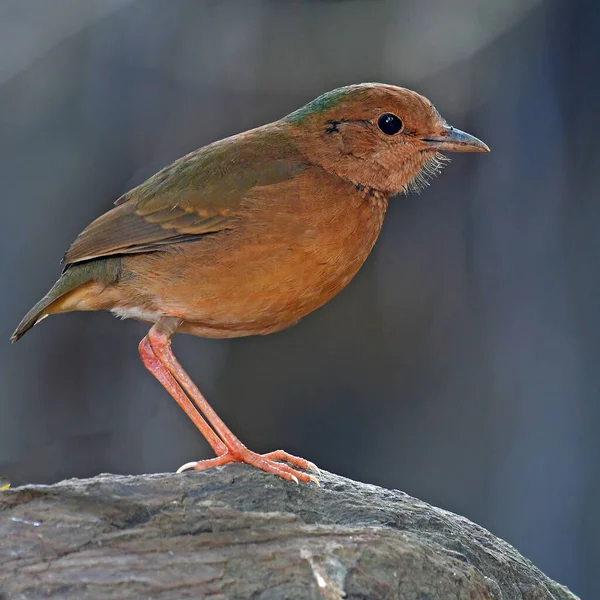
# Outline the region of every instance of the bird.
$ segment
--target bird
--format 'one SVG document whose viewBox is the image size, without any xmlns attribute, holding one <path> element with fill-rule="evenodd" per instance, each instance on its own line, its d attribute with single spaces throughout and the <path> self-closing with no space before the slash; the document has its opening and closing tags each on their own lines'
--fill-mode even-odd
<svg viewBox="0 0 600 600">
<path fill-rule="evenodd" d="M 311 462 L 281 450 L 259 455 L 245 446 L 223 422 L 182 367 L 171 349 L 171 338 L 177 332 L 209 338 L 228 338 L 270 334 L 290 327 L 337 295 L 354 277 L 370 253 L 380 233 L 390 196 L 421 191 L 448 161 L 443 152 L 489 152 L 488 146 L 477 138 L 449 125 L 427 98 L 411 90 L 378 82 L 349 85 L 329 91 L 279 120 L 212 143 L 183 156 L 119 198 L 114 207 L 93 221 L 75 240 L 63 257 L 64 269 L 55 285 L 25 316 L 10 339 L 14 342 L 48 315 L 76 311 L 108 310 L 117 317 L 135 319 L 151 325 L 138 347 L 143 364 L 177 402 L 211 446 L 216 457 L 187 463 L 177 470 L 201 470 L 240 461 L 292 482 L 318 483 L 318 468 Z"/>
</svg>

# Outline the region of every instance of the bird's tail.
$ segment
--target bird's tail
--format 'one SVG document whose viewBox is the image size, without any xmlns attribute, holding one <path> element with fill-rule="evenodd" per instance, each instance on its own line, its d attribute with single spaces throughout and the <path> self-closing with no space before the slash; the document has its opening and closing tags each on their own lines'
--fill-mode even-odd
<svg viewBox="0 0 600 600">
<path fill-rule="evenodd" d="M 112 257 L 83 262 L 76 264 L 68 265 L 58 280 L 49 291 L 24 317 L 10 338 L 12 342 L 17 341 L 35 325 L 50 314 L 80 309 L 79 301 L 82 295 L 77 291 L 84 291 L 86 284 L 100 282 L 104 285 L 116 282 L 120 275 L 120 258 Z"/>
</svg>

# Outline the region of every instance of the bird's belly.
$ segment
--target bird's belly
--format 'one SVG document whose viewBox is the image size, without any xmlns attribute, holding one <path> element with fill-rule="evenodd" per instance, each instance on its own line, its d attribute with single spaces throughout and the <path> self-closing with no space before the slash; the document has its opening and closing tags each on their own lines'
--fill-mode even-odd
<svg viewBox="0 0 600 600">
<path fill-rule="evenodd" d="M 296 323 L 302 318 L 327 302 L 347 285 L 356 273 L 364 261 L 366 254 L 361 260 L 338 269 L 324 265 L 316 265 L 307 261 L 302 272 L 291 275 L 288 271 L 278 270 L 264 273 L 264 277 L 257 275 L 254 281 L 241 282 L 237 280 L 229 283 L 226 279 L 212 289 L 220 300 L 208 301 L 204 297 L 196 301 L 194 309 L 178 312 L 185 320 L 180 330 L 206 337 L 237 337 L 249 335 L 267 334 L 284 329 Z M 277 284 L 273 284 L 273 278 L 280 276 Z M 315 273 L 308 273 L 314 267 Z"/>
<path fill-rule="evenodd" d="M 206 272 L 199 277 L 192 300 L 177 293 L 177 286 L 173 286 L 169 295 L 164 297 L 161 304 L 168 307 L 170 312 L 182 317 L 185 322 L 181 330 L 207 337 L 234 337 L 257 334 L 267 334 L 290 326 L 331 299 L 349 283 L 366 259 L 375 240 L 366 239 L 360 244 L 345 245 L 336 255 L 325 258 L 321 253 L 312 253 L 292 248 L 280 254 L 278 247 L 272 249 L 264 248 L 264 257 L 255 256 L 254 260 L 238 267 L 223 269 L 221 273 L 210 278 Z"/>
</svg>

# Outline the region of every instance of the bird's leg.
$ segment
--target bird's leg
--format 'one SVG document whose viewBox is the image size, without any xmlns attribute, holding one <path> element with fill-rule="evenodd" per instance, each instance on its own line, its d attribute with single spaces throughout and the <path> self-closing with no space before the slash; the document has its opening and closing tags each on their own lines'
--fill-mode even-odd
<svg viewBox="0 0 600 600">
<path fill-rule="evenodd" d="M 313 468 L 318 471 L 314 465 L 306 460 L 289 454 L 281 450 L 264 455 L 261 455 L 251 451 L 236 437 L 215 412 L 177 360 L 172 352 L 170 340 L 173 333 L 179 324 L 178 320 L 165 318 L 155 324 L 145 338 L 148 342 L 154 355 L 176 383 L 179 393 L 182 387 L 190 398 L 196 405 L 204 417 L 200 424 L 193 418 L 173 391 L 172 381 L 164 376 L 163 372 L 155 368 L 151 369 L 146 365 L 192 419 L 202 434 L 206 437 L 217 454 L 216 458 L 183 465 L 179 471 L 189 468 L 200 470 L 233 462 L 243 462 L 291 481 L 318 482 L 314 476 L 296 470 L 276 460 L 284 460 L 301 469 Z M 207 428 L 214 437 L 218 436 L 224 447 L 217 450 L 206 435 Z M 212 429 L 206 424 L 207 420 Z"/>
<path fill-rule="evenodd" d="M 227 448 L 223 442 L 214 432 L 192 403 L 168 370 L 155 355 L 147 336 L 142 339 L 139 345 L 139 352 L 143 363 L 146 367 L 172 396 L 187 415 L 201 432 L 212 448 L 217 455 L 221 455 L 227 452 Z"/>
</svg>

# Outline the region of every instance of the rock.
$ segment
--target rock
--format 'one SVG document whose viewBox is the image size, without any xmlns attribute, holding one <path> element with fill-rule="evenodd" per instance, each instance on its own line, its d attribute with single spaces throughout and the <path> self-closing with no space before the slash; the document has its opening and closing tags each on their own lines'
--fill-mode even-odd
<svg viewBox="0 0 600 600">
<path fill-rule="evenodd" d="M 31 485 L 0 492 L 0 598 L 121 599 L 167 599 L 184 598 L 281 600 L 285 599 L 424 600 L 508 600 L 577 599 L 566 588 L 549 579 L 508 544 L 464 518 L 401 493 L 323 473 L 320 487 L 289 483 L 245 465 L 230 465 L 202 472 L 132 476 L 101 475 L 87 480 L 68 480 L 51 486 Z"/>
</svg>

